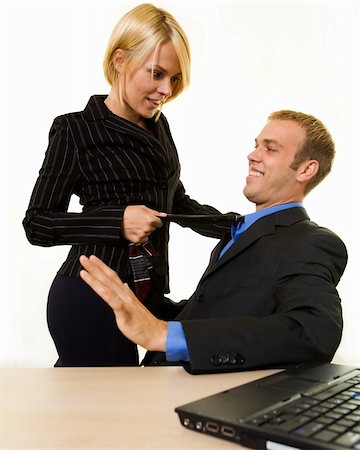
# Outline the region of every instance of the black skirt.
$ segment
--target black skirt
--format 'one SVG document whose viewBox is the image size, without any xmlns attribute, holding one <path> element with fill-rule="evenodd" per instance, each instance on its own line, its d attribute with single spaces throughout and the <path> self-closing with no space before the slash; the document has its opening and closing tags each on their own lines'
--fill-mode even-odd
<svg viewBox="0 0 360 450">
<path fill-rule="evenodd" d="M 80 278 L 57 275 L 53 282 L 49 293 L 47 309 L 47 318 L 49 330 L 56 347 L 59 357 L 55 365 L 59 367 L 104 366 L 133 366 L 139 364 L 137 346 L 126 338 L 119 330 L 116 324 L 115 316 L 111 308 Z"/>
</svg>

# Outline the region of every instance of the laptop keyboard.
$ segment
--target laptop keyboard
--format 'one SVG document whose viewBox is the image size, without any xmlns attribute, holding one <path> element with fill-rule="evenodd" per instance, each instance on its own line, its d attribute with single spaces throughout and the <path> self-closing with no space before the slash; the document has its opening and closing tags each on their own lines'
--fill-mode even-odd
<svg viewBox="0 0 360 450">
<path fill-rule="evenodd" d="M 332 443 L 345 448 L 360 449 L 360 375 L 355 375 L 354 377 L 312 395 L 303 395 L 298 401 L 251 419 L 248 423 L 268 429 L 273 429 L 300 436 L 324 443 Z"/>
</svg>

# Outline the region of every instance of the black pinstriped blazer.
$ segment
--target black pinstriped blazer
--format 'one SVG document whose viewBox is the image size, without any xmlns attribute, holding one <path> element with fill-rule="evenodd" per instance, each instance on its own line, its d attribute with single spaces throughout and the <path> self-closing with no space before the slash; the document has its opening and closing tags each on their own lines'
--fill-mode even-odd
<svg viewBox="0 0 360 450">
<path fill-rule="evenodd" d="M 142 204 L 160 211 L 188 214 L 202 214 L 219 213 L 216 209 L 206 205 L 201 205 L 187 195 L 180 180 L 180 166 L 176 149 L 166 119 L 162 114 L 157 122 L 150 120 L 151 133 L 134 124 L 111 113 L 104 103 L 106 96 L 92 96 L 84 111 L 66 114 L 55 118 L 49 134 L 49 143 L 45 158 L 33 191 L 23 224 L 29 242 L 39 246 L 72 245 L 66 260 L 58 272 L 65 276 L 78 276 L 80 271 L 79 256 L 95 254 L 127 280 L 129 273 L 127 258 L 128 242 L 120 236 L 120 226 L 125 207 L 132 204 Z M 168 223 L 151 235 L 151 241 L 167 262 Z M 221 237 L 227 230 L 214 226 L 203 226 L 194 231 L 213 237 Z M 77 195 L 84 210 L 80 213 L 67 212 L 71 194 Z"/>
</svg>

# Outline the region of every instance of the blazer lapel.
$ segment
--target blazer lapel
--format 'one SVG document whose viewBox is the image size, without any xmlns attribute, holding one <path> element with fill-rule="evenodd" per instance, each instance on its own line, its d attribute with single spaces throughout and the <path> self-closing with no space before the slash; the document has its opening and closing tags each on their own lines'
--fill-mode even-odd
<svg viewBox="0 0 360 450">
<path fill-rule="evenodd" d="M 209 264 L 202 278 L 205 278 L 225 265 L 240 253 L 249 247 L 261 237 L 275 233 L 276 227 L 281 226 L 290 226 L 302 220 L 310 220 L 304 208 L 296 207 L 277 212 L 264 217 L 255 222 L 249 229 L 239 236 L 239 237 L 219 260 L 219 255 L 222 249 L 230 239 L 231 237 L 229 233 L 223 237 L 223 238 L 215 248 L 211 256 Z"/>
<path fill-rule="evenodd" d="M 134 137 L 138 140 L 141 140 L 148 145 L 152 136 L 144 130 L 129 121 L 128 121 L 117 116 L 109 111 L 104 102 L 107 96 L 103 95 L 95 95 L 90 97 L 89 101 L 85 108 L 83 113 L 86 120 L 90 122 L 102 121 L 105 127 L 126 135 L 130 135 Z"/>
<path fill-rule="evenodd" d="M 106 95 L 96 95 L 91 97 L 83 112 L 85 119 L 90 122 L 101 121 L 106 128 L 129 137 L 140 143 L 133 149 L 140 153 L 144 153 L 147 157 L 151 156 L 159 168 L 162 173 L 165 167 L 169 167 L 169 159 L 167 153 L 156 137 L 140 127 L 111 113 L 106 106 L 104 102 Z"/>
</svg>

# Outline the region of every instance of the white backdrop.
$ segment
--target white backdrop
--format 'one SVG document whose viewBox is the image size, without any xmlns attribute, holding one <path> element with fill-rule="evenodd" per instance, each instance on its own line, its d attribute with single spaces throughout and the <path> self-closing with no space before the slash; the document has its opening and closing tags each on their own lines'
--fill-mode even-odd
<svg viewBox="0 0 360 450">
<path fill-rule="evenodd" d="M 343 302 L 345 325 L 343 339 L 336 357 L 340 361 L 360 362 L 359 299 L 359 206 L 359 184 L 356 173 L 359 167 L 360 93 L 360 1 L 346 2 L 240 1 L 160 0 L 153 3 L 170 11 L 186 30 L 191 44 L 193 60 L 191 86 L 183 95 L 164 108 L 179 152 L 182 165 L 182 179 L 189 194 L 201 202 L 211 204 L 224 212 L 232 210 L 244 213 L 254 211 L 242 194 L 247 167 L 246 156 L 252 148 L 254 140 L 272 110 L 293 109 L 316 115 L 328 126 L 337 144 L 337 155 L 332 173 L 304 202 L 312 219 L 338 233 L 349 248 L 349 264 L 338 288 Z M 102 61 L 110 32 L 120 16 L 141 2 L 113 0 L 2 0 L 1 5 L 1 64 L 1 247 L 1 263 L 0 366 L 52 366 L 56 359 L 56 353 L 47 329 L 45 313 L 48 289 L 56 272 L 68 251 L 68 247 L 44 248 L 31 246 L 27 241 L 21 224 L 47 145 L 48 131 L 55 115 L 84 109 L 90 95 L 107 93 L 109 88 L 103 78 Z M 216 242 L 174 225 L 170 234 L 171 295 L 174 300 L 189 297 L 207 263 L 209 254 Z M 75 198 L 71 205 L 72 211 L 78 211 L 79 207 Z"/>
</svg>

